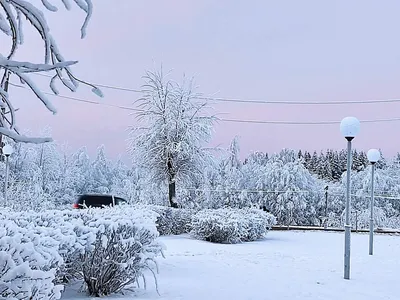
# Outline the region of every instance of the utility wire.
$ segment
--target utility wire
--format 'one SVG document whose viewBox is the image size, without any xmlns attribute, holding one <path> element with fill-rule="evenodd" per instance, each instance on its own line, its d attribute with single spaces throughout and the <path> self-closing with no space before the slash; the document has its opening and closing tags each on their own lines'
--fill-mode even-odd
<svg viewBox="0 0 400 300">
<path fill-rule="evenodd" d="M 366 104 L 389 103 L 396 103 L 400 102 L 400 98 L 384 99 L 355 100 L 351 100 L 329 101 L 290 101 L 284 100 L 280 101 L 276 100 L 245 99 L 230 98 L 222 97 L 210 97 L 198 96 L 194 99 L 222 102 L 246 103 L 249 104 L 270 104 L 293 105 L 339 105 L 362 104 Z M 94 86 L 115 90 L 137 93 L 142 93 L 143 90 L 134 89 L 125 87 L 121 87 L 110 85 L 93 83 Z M 46 74 L 38 73 L 34 73 L 35 75 L 45 77 L 51 78 L 52 76 Z"/>
<path fill-rule="evenodd" d="M 74 101 L 92 104 L 108 106 L 131 111 L 144 111 L 140 109 L 138 109 L 132 108 L 132 107 L 117 105 L 106 103 L 98 102 L 96 101 L 83 99 L 74 97 L 56 94 L 49 92 L 41 92 L 46 95 L 47 95 L 66 99 Z M 9 82 L 9 85 L 11 85 L 18 88 L 27 89 L 25 86 Z"/>
<path fill-rule="evenodd" d="M 232 119 L 225 118 L 218 118 L 218 121 L 225 122 L 238 123 L 259 124 L 282 125 L 327 125 L 340 124 L 340 121 L 282 121 L 260 120 Z M 45 94 L 50 96 L 62 98 L 67 99 L 73 101 L 87 103 L 89 104 L 102 105 L 135 112 L 144 112 L 144 110 L 130 107 L 126 106 L 117 105 L 89 100 L 68 96 L 53 93 L 49 92 L 42 92 Z M 360 120 L 361 123 L 372 123 L 391 122 L 400 121 L 400 117 L 395 118 L 377 119 L 370 119 Z M 9 84 L 13 86 L 19 88 L 26 89 L 28 88 L 22 85 L 16 84 L 10 82 Z"/>
</svg>

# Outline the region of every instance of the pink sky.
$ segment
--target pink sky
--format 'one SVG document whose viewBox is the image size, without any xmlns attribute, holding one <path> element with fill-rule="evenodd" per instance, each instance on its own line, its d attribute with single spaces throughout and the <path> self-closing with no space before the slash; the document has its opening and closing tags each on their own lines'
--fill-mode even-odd
<svg viewBox="0 0 400 300">
<path fill-rule="evenodd" d="M 71 12 L 49 13 L 49 21 L 60 48 L 67 59 L 80 61 L 74 69 L 77 76 L 90 82 L 134 88 L 140 88 L 144 71 L 162 63 L 165 69 L 174 69 L 173 78 L 179 80 L 184 72 L 195 76 L 201 92 L 220 97 L 269 100 L 312 101 L 357 100 L 400 98 L 399 82 L 400 68 L 400 44 L 398 36 L 400 31 L 400 0 L 341 0 L 331 1 L 309 0 L 256 1 L 212 0 L 190 1 L 186 0 L 106 1 L 94 1 L 95 8 L 86 39 L 80 40 L 79 29 L 85 15 L 75 7 Z M 31 129 L 35 134 L 46 125 L 52 127 L 54 139 L 59 143 L 68 142 L 72 150 L 86 145 L 92 154 L 100 144 L 104 144 L 110 157 L 126 156 L 126 127 L 136 124 L 128 111 L 104 106 L 81 103 L 55 97 L 50 97 L 60 112 L 54 117 L 30 92 L 13 88 L 10 93 L 20 109 L 17 116 L 20 128 Z M 235 135 L 240 135 L 241 150 L 245 155 L 254 150 L 272 152 L 285 148 L 303 149 L 311 151 L 330 148 L 339 149 L 345 147 L 345 140 L 340 136 L 339 125 L 306 126 L 245 124 L 221 122 L 216 126 L 213 144 L 227 146 Z M 283 121 L 340 121 L 344 116 L 352 115 L 362 119 L 399 118 L 400 103 L 384 104 L 311 106 L 219 103 L 214 108 L 226 118 Z M 400 122 L 364 123 L 354 143 L 358 149 L 381 148 L 387 156 L 400 150 L 396 132 L 400 129 Z M 118 105 L 130 105 L 140 95 L 132 93 L 103 89 L 106 98 L 100 100 L 83 87 L 74 95 L 61 88 L 61 94 Z M 25 43 L 16 59 L 40 61 L 43 50 L 40 39 L 28 29 Z M 0 35 L 0 52 L 4 53 L 7 38 Z M 43 78 L 32 75 L 45 90 L 49 91 Z"/>
</svg>

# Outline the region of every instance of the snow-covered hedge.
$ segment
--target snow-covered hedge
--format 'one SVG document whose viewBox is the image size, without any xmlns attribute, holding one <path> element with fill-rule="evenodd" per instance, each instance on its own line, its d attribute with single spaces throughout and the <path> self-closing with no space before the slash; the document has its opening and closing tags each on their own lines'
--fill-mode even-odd
<svg viewBox="0 0 400 300">
<path fill-rule="evenodd" d="M 54 284 L 57 268 L 62 263 L 62 259 L 57 250 L 58 242 L 54 239 L 39 230 L 33 231 L 28 228 L 22 228 L 10 220 L 2 220 L 0 223 L 0 293 L 1 299 L 59 299 L 64 286 Z"/>
<path fill-rule="evenodd" d="M 143 208 L 152 210 L 158 214 L 156 222 L 158 231 L 160 235 L 179 235 L 185 233 L 189 233 L 191 229 L 192 218 L 196 211 L 191 209 L 177 208 L 173 208 L 164 206 L 152 205 L 144 205 Z"/>
<path fill-rule="evenodd" d="M 4 211 L 0 212 L 0 296 L 18 299 L 59 299 L 63 288 L 61 284 L 73 279 L 84 279 L 89 295 L 107 295 L 120 290 L 127 286 L 137 282 L 145 269 L 152 270 L 154 275 L 157 270 L 154 259 L 157 255 L 162 254 L 162 245 L 155 240 L 158 234 L 155 222 L 158 215 L 153 211 L 147 209 L 130 207 L 121 208 L 108 209 L 95 209 L 71 211 L 20 212 Z"/>
<path fill-rule="evenodd" d="M 251 208 L 239 209 L 224 208 L 222 209 L 209 209 L 200 211 L 193 217 L 191 234 L 194 238 L 217 243 L 236 243 L 252 241 L 259 239 L 265 236 L 268 231 L 276 222 L 276 218 L 271 214 L 258 209 Z"/>
</svg>

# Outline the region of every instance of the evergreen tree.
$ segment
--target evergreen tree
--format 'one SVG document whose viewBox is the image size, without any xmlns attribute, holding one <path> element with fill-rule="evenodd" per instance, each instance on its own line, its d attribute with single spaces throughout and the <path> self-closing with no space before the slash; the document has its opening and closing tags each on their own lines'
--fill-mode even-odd
<svg viewBox="0 0 400 300">
<path fill-rule="evenodd" d="M 300 149 L 298 152 L 298 159 L 301 161 L 303 161 L 304 157 L 302 152 Z"/>
<path fill-rule="evenodd" d="M 320 178 L 324 178 L 325 172 L 324 168 L 326 167 L 327 162 L 323 152 L 321 151 L 319 156 L 318 158 L 318 162 L 316 167 L 315 174 Z"/>
<path fill-rule="evenodd" d="M 312 162 L 311 154 L 307 151 L 305 151 L 304 154 L 304 164 L 307 170 L 311 172 L 311 160 Z"/>
<path fill-rule="evenodd" d="M 309 172 L 310 171 L 312 173 L 316 174 L 318 169 L 318 161 L 319 161 L 317 152 L 315 150 L 314 152 L 311 159 L 310 164 Z"/>
<path fill-rule="evenodd" d="M 339 161 L 339 154 L 336 150 L 335 152 L 333 152 L 331 164 L 332 175 L 332 179 L 336 181 L 340 179 L 343 171 Z"/>
<path fill-rule="evenodd" d="M 381 169 L 385 169 L 387 166 L 387 162 L 384 156 L 383 155 L 382 151 L 383 150 L 379 149 L 381 156 L 380 160 L 375 164 L 376 168 Z"/>
</svg>

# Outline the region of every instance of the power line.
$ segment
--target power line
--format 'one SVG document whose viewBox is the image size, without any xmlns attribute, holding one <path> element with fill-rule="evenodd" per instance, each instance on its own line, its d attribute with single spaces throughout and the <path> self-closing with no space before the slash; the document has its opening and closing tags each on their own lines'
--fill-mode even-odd
<svg viewBox="0 0 400 300">
<path fill-rule="evenodd" d="M 349 100 L 329 101 L 290 101 L 284 100 L 280 101 L 276 100 L 245 99 L 232 98 L 222 97 L 210 97 L 198 96 L 194 98 L 196 99 L 212 101 L 221 102 L 226 102 L 254 104 L 269 104 L 292 105 L 339 105 L 362 104 L 367 104 L 390 103 L 396 103 L 400 102 L 400 98 L 384 99 L 353 100 Z M 93 83 L 94 86 L 115 90 L 137 93 L 143 93 L 143 90 L 133 89 L 134 88 L 121 87 L 110 85 Z M 40 73 L 33 73 L 39 76 L 51 78 L 52 76 Z"/>
<path fill-rule="evenodd" d="M 229 119 L 220 119 L 221 121 L 228 122 L 242 123 L 263 124 L 288 125 L 328 125 L 339 124 L 342 122 L 340 121 L 324 121 L 306 122 L 296 121 L 283 121 L 251 120 Z M 400 121 L 400 118 L 388 118 L 384 119 L 370 119 L 360 120 L 361 123 L 372 123 L 391 122 Z"/>
<path fill-rule="evenodd" d="M 237 123 L 258 124 L 281 125 L 329 125 L 340 124 L 340 121 L 281 121 L 259 120 L 233 119 L 225 118 L 219 118 L 218 121 L 225 122 Z M 144 110 L 130 107 L 126 106 L 117 105 L 89 100 L 68 96 L 56 94 L 49 92 L 42 92 L 45 94 L 50 96 L 62 98 L 67 99 L 73 101 L 87 103 L 89 104 L 102 105 L 125 110 L 137 112 L 144 112 Z M 361 123 L 372 123 L 391 122 L 400 121 L 400 117 L 395 118 L 377 119 L 372 119 L 360 120 Z M 22 85 L 12 83 L 8 83 L 11 85 L 19 88 L 26 89 L 26 87 Z"/>
<path fill-rule="evenodd" d="M 400 99 L 394 98 L 396 99 L 377 99 L 365 100 L 333 101 L 289 101 L 285 100 L 281 101 L 263 100 L 250 99 L 248 100 L 243 99 L 227 98 L 200 97 L 195 97 L 198 99 L 214 101 L 223 102 L 249 103 L 258 104 L 271 104 L 294 105 L 338 105 L 361 104 L 366 104 L 389 103 L 396 103 L 400 102 Z"/>
<path fill-rule="evenodd" d="M 143 110 L 132 108 L 132 107 L 117 105 L 106 103 L 97 102 L 97 101 L 83 99 L 74 97 L 56 94 L 49 92 L 42 92 L 43 94 L 51 96 L 58 97 L 74 101 L 92 104 L 108 106 L 125 110 L 134 111 L 143 111 Z M 27 89 L 26 87 L 22 85 L 16 84 L 9 82 L 9 84 L 15 87 L 21 88 L 23 89 Z"/>
<path fill-rule="evenodd" d="M 94 85 L 98 87 L 100 87 L 114 90 L 118 90 L 128 92 L 141 93 L 144 91 L 135 89 L 130 88 L 114 86 L 110 85 L 102 84 L 95 84 L 91 83 Z M 50 78 L 54 77 L 53 76 L 40 73 L 32 73 L 38 76 L 46 77 Z M 69 80 L 67 79 L 63 78 L 66 80 Z"/>
</svg>

